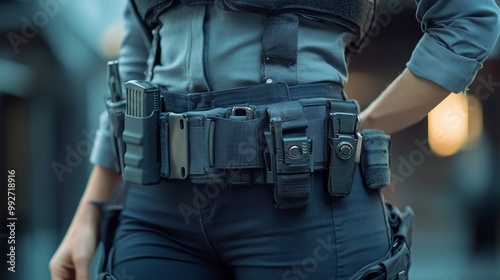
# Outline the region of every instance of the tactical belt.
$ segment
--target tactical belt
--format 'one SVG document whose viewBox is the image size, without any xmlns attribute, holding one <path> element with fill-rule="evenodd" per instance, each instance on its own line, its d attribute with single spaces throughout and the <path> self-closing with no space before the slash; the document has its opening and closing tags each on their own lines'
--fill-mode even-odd
<svg viewBox="0 0 500 280">
<path fill-rule="evenodd" d="M 123 140 L 127 145 L 123 175 L 126 181 L 145 185 L 158 183 L 161 179 L 189 179 L 196 183 L 209 183 L 216 179 L 224 178 L 229 184 L 274 184 L 276 206 L 280 208 L 302 207 L 308 203 L 314 170 L 327 170 L 337 178 L 329 180 L 328 188 L 331 195 L 343 197 L 349 194 L 354 173 L 359 162 L 361 138 L 358 132 L 358 107 L 355 101 L 345 99 L 340 87 L 330 83 L 313 84 L 289 87 L 284 83 L 273 83 L 238 89 L 203 93 L 179 94 L 162 91 L 153 84 L 143 81 L 126 82 L 127 102 Z"/>
</svg>

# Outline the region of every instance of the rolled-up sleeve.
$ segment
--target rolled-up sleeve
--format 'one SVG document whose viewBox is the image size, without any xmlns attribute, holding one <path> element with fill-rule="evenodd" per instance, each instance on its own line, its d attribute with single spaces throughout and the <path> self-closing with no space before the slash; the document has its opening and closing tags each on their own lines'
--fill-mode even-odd
<svg viewBox="0 0 500 280">
<path fill-rule="evenodd" d="M 463 92 L 471 84 L 482 64 L 495 45 L 500 31 L 499 8 L 494 0 L 417 0 L 417 8 L 416 15 L 421 24 L 424 34 L 415 48 L 407 66 L 415 75 L 431 81 L 453 92 Z"/>
<path fill-rule="evenodd" d="M 118 171 L 119 169 L 116 158 L 114 154 L 112 143 L 112 134 L 109 127 L 108 116 L 107 110 L 100 115 L 99 121 L 99 125 L 94 142 L 93 148 L 90 157 L 90 162 L 95 165 L 97 165 Z"/>
<path fill-rule="evenodd" d="M 122 82 L 134 79 L 144 79 L 148 54 L 148 49 L 146 46 L 142 31 L 135 16 L 129 6 L 127 6 L 124 13 L 125 25 L 125 31 L 118 60 L 119 64 L 120 78 Z M 118 171 L 117 161 L 112 148 L 112 134 L 110 130 L 107 110 L 100 115 L 99 126 L 94 143 L 90 158 L 92 164 L 101 166 Z"/>
</svg>

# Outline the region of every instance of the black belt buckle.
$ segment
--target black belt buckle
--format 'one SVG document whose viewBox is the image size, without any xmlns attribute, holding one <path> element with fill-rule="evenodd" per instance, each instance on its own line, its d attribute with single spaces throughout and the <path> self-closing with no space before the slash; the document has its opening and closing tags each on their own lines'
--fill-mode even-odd
<svg viewBox="0 0 500 280">
<path fill-rule="evenodd" d="M 358 131 L 359 120 L 356 114 L 348 113 L 337 113 L 330 114 L 330 129 L 329 143 L 331 147 L 330 156 L 328 188 L 329 194 L 335 197 L 344 197 L 350 194 L 354 177 L 360 158 L 361 147 L 362 141 L 362 137 Z"/>
</svg>

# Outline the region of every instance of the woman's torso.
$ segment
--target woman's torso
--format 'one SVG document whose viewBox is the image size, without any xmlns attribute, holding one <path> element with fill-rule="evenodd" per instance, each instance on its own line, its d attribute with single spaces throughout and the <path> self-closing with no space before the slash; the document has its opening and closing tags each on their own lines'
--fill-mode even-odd
<svg viewBox="0 0 500 280">
<path fill-rule="evenodd" d="M 225 11 L 215 5 L 198 5 L 196 6 L 181 6 L 169 9 L 160 16 L 161 27 L 159 32 L 161 40 L 161 54 L 160 65 L 154 66 L 152 82 L 168 87 L 170 91 L 191 92 L 199 92 L 224 89 L 257 84 L 261 83 L 261 50 L 265 16 L 251 13 L 238 13 Z M 344 51 L 346 45 L 354 38 L 353 34 L 339 26 L 328 25 L 299 16 L 297 56 L 297 84 L 330 81 L 345 85 L 347 78 L 347 69 Z"/>
</svg>

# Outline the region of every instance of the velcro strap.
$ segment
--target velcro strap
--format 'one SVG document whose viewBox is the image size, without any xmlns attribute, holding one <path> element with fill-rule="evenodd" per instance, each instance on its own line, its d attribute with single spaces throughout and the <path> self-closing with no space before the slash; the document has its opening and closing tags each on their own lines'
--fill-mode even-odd
<svg viewBox="0 0 500 280">
<path fill-rule="evenodd" d="M 298 25 L 299 22 L 297 14 L 281 14 L 273 16 L 267 16 L 265 22 L 262 42 L 261 65 L 261 76 L 262 82 L 271 82 L 275 80 L 285 81 L 290 85 L 297 85 L 297 55 Z"/>
<path fill-rule="evenodd" d="M 282 127 L 283 131 L 298 130 L 304 130 L 308 127 L 308 123 L 305 117 L 304 109 L 300 102 L 296 101 L 291 101 L 293 102 L 279 103 L 270 105 L 267 110 L 270 117 L 279 116 L 282 123 Z"/>
<path fill-rule="evenodd" d="M 225 118 L 219 118 L 215 120 L 214 131 L 214 160 L 213 167 L 219 169 L 246 168 L 262 168 L 264 164 L 262 156 L 262 152 L 265 142 L 263 138 L 263 132 L 266 124 L 263 118 L 239 121 Z"/>
<path fill-rule="evenodd" d="M 312 174 L 306 173 L 299 173 L 297 174 L 279 174 L 276 179 L 275 186 L 274 197 L 276 205 L 280 208 L 287 209 L 304 207 L 309 203 L 310 191 L 312 184 L 313 177 Z"/>
<path fill-rule="evenodd" d="M 168 178 L 170 174 L 169 153 L 169 148 L 168 150 L 169 145 L 168 128 L 168 115 L 166 114 L 160 114 L 160 176 L 164 178 Z"/>
<path fill-rule="evenodd" d="M 203 115 L 191 115 L 188 117 L 189 123 L 189 139 L 188 141 L 190 150 L 189 159 L 190 162 L 189 167 L 190 171 L 190 175 L 196 174 L 200 175 L 206 173 L 206 169 L 210 166 L 209 151 L 210 128 L 213 122 L 211 118 Z"/>
</svg>

